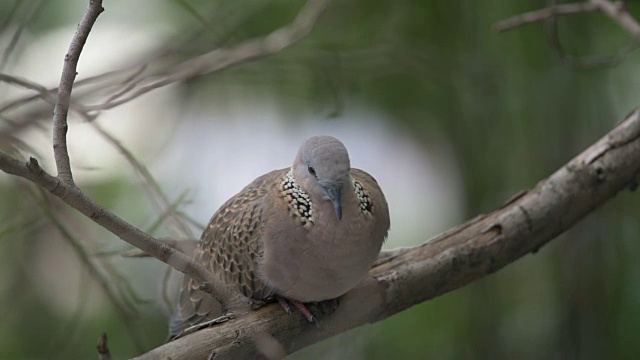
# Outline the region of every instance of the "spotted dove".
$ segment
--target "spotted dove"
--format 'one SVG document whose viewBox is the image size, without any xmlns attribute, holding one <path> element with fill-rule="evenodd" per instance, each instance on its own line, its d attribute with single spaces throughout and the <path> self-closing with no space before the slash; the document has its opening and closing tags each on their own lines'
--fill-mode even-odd
<svg viewBox="0 0 640 360">
<path fill-rule="evenodd" d="M 357 285 L 366 275 L 379 253 L 390 226 L 388 207 L 382 191 L 374 178 L 363 170 L 351 168 L 347 149 L 338 139 L 327 136 L 314 136 L 305 141 L 300 147 L 292 167 L 273 171 L 259 177 L 230 199 L 213 215 L 194 253 L 194 258 L 215 274 L 223 284 L 248 298 L 264 301 L 276 298 L 287 311 L 290 302 L 311 321 L 315 320 L 303 303 L 336 299 Z M 170 323 L 170 333 L 173 337 L 186 328 L 219 317 L 225 308 L 210 296 L 198 289 L 198 283 L 185 276 L 176 311 Z"/>
</svg>

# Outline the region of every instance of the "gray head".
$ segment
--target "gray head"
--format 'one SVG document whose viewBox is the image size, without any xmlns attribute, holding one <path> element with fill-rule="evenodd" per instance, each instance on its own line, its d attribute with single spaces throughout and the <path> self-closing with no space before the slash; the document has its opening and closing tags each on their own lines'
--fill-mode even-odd
<svg viewBox="0 0 640 360">
<path fill-rule="evenodd" d="M 343 144 L 336 138 L 329 136 L 315 136 L 308 139 L 301 145 L 293 165 L 293 170 L 294 176 L 301 187 L 313 197 L 331 201 L 339 220 L 342 216 L 342 208 L 341 199 L 343 187 L 349 182 L 350 162 L 347 150 Z"/>
</svg>

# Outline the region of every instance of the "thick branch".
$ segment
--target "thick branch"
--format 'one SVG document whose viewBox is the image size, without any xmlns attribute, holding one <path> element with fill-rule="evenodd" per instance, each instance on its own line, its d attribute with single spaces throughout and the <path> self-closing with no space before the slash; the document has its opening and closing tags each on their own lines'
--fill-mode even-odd
<svg viewBox="0 0 640 360">
<path fill-rule="evenodd" d="M 557 5 L 521 14 L 498 22 L 493 25 L 493 29 L 498 32 L 502 32 L 510 30 L 523 25 L 541 21 L 559 16 L 564 16 L 590 12 L 598 10 L 598 5 L 588 2 L 581 2 L 577 3 L 573 3 Z"/>
<path fill-rule="evenodd" d="M 68 127 L 67 122 L 67 117 L 70 104 L 71 92 L 73 84 L 77 74 L 76 70 L 80 55 L 86 41 L 94 23 L 99 15 L 104 10 L 102 6 L 102 0 L 90 0 L 88 7 L 70 45 L 68 52 L 65 56 L 63 69 L 59 86 L 57 101 L 54 109 L 53 126 L 53 142 L 54 156 L 59 178 L 66 183 L 73 184 L 70 162 L 67 146 L 66 135 Z"/>
<path fill-rule="evenodd" d="M 336 314 L 320 316 L 320 328 L 316 327 L 297 315 L 286 315 L 275 303 L 236 319 L 189 335 L 161 346 L 139 357 L 139 359 L 181 359 L 204 358 L 212 354 L 218 359 L 254 358 L 263 348 L 260 339 L 266 336 L 275 338 L 288 353 L 363 324 L 376 322 L 416 304 L 443 294 L 490 274 L 530 252 L 534 252 L 596 208 L 627 187 L 635 189 L 640 171 L 640 111 L 635 110 L 610 133 L 532 189 L 518 194 L 491 213 L 479 216 L 419 246 L 384 252 L 369 276 L 357 287 L 342 297 Z"/>
</svg>

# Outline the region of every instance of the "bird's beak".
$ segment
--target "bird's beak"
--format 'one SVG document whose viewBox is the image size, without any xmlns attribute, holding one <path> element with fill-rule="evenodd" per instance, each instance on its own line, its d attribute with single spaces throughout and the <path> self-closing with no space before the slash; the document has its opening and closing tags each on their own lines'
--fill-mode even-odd
<svg viewBox="0 0 640 360">
<path fill-rule="evenodd" d="M 334 209 L 339 220 L 341 220 L 342 216 L 341 193 L 341 188 L 337 187 L 328 187 L 330 188 L 326 188 L 326 192 L 333 205 Z"/>
</svg>

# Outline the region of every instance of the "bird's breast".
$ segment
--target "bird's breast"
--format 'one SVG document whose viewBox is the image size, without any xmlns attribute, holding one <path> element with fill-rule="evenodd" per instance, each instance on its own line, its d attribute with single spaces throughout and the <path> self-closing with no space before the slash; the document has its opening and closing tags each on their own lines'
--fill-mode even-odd
<svg viewBox="0 0 640 360">
<path fill-rule="evenodd" d="M 313 201 L 311 226 L 304 226 L 297 217 L 285 216 L 271 221 L 264 233 L 264 255 L 260 273 L 264 280 L 282 296 L 304 302 L 331 299 L 340 296 L 355 286 L 366 274 L 379 253 L 384 237 L 376 238 L 374 225 L 370 215 L 363 210 L 361 198 L 355 192 L 343 198 L 343 218 L 339 220 L 330 201 Z"/>
</svg>

